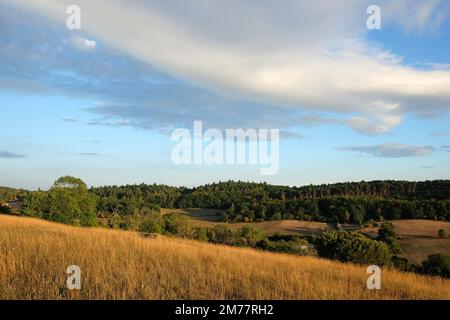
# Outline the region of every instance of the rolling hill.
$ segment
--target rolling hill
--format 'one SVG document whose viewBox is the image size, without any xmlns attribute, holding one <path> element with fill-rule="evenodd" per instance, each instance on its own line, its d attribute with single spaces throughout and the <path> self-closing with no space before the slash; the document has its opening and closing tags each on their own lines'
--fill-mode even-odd
<svg viewBox="0 0 450 320">
<path fill-rule="evenodd" d="M 0 215 L 0 299 L 450 299 L 450 281 L 389 270 L 382 270 L 382 290 L 367 290 L 366 285 L 366 267 L 340 263 L 309 257 L 300 257 L 236 248 L 166 237 L 146 238 L 132 232 L 98 229 L 92 228 L 86 229 L 67 226 L 35 219 Z M 69 292 L 66 287 L 66 270 L 69 265 L 78 265 L 82 272 L 82 290 Z"/>
</svg>

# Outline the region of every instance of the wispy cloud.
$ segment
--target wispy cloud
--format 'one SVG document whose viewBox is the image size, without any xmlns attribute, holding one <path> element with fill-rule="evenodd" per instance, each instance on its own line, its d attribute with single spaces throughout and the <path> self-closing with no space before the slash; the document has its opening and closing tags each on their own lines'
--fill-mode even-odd
<svg viewBox="0 0 450 320">
<path fill-rule="evenodd" d="M 155 91 L 155 83 L 137 84 L 133 81 L 118 89 L 112 80 L 105 85 L 102 81 L 117 73 L 100 59 L 92 59 L 74 67 L 80 74 L 62 79 L 61 88 L 76 87 L 104 96 L 104 90 L 112 94 L 110 104 L 95 109 L 99 112 L 126 114 L 132 125 L 142 126 L 140 118 L 143 109 L 151 116 L 155 108 L 161 110 L 163 105 L 169 105 L 167 113 L 161 112 L 157 120 L 177 125 L 180 117 L 186 117 L 202 108 L 219 112 L 213 118 L 229 118 L 232 113 L 228 108 L 243 108 L 238 105 L 222 108 L 223 103 L 230 96 L 255 102 L 244 105 L 257 120 L 263 120 L 254 109 L 262 103 L 271 107 L 271 116 L 281 110 L 280 106 L 291 108 L 290 113 L 295 115 L 295 109 L 338 113 L 347 120 L 340 122 L 359 132 L 370 135 L 386 133 L 401 123 L 406 113 L 421 113 L 436 114 L 447 111 L 450 105 L 450 72 L 445 70 L 423 69 L 403 64 L 401 58 L 369 42 L 365 37 L 367 30 L 360 16 L 371 2 L 367 0 L 336 2 L 318 0 L 312 3 L 286 0 L 282 7 L 270 1 L 258 2 L 257 15 L 253 4 L 231 0 L 209 7 L 199 0 L 189 0 L 189 6 L 183 5 L 184 10 L 179 10 L 181 1 L 126 1 L 101 0 L 93 1 L 81 0 L 77 3 L 83 8 L 83 29 L 114 48 L 150 65 L 177 79 L 184 79 L 202 88 L 213 89 L 219 95 L 219 105 L 209 103 L 200 96 L 193 99 L 195 108 L 186 107 L 182 98 L 186 91 L 176 92 L 177 102 Z M 391 1 L 379 0 L 387 24 L 399 24 L 410 32 L 421 32 L 442 27 L 448 17 L 450 7 L 443 1 L 396 1 L 395 6 Z M 64 15 L 59 14 L 71 1 L 48 1 L 10 0 L 11 4 L 21 6 L 52 18 L 63 26 Z M 96 48 L 89 36 L 81 36 L 81 45 Z M 101 76 L 90 78 L 100 67 Z M 88 86 L 86 80 L 93 81 L 96 86 Z M 284 122 L 295 123 L 295 116 Z M 196 99 L 205 104 L 195 111 L 199 103 Z M 165 92 L 174 93 L 173 87 Z"/>
<path fill-rule="evenodd" d="M 435 131 L 437 132 L 433 132 L 429 135 L 434 138 L 444 136 L 448 134 L 448 132 L 442 131 Z"/>
<path fill-rule="evenodd" d="M 0 151 L 0 158 L 8 159 L 12 159 L 25 158 L 26 156 L 22 154 L 18 154 L 13 152 L 7 151 Z"/>
<path fill-rule="evenodd" d="M 102 154 L 98 153 L 88 152 L 84 152 L 86 153 L 80 153 L 79 155 L 83 156 L 92 157 L 102 156 Z"/>
<path fill-rule="evenodd" d="M 418 146 L 403 144 L 399 144 L 385 143 L 387 144 L 372 145 L 354 146 L 350 146 L 338 147 L 335 149 L 342 151 L 349 151 L 358 153 L 365 154 L 377 157 L 393 158 L 410 157 L 416 157 L 425 156 L 433 152 L 434 148 L 430 146 Z"/>
<path fill-rule="evenodd" d="M 63 122 L 72 123 L 76 123 L 78 120 L 74 118 L 71 118 L 67 117 L 62 119 Z"/>
</svg>

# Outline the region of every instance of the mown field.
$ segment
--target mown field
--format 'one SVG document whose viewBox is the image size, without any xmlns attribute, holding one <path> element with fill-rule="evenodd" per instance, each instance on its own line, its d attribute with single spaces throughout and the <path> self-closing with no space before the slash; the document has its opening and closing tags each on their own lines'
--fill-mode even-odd
<svg viewBox="0 0 450 320">
<path fill-rule="evenodd" d="M 441 254 L 450 255 L 450 222 L 429 220 L 394 220 L 390 221 L 394 226 L 402 251 L 402 255 L 414 264 L 418 264 L 427 259 L 428 255 L 435 254 Z M 163 214 L 174 212 L 188 216 L 193 227 L 200 227 L 213 228 L 218 224 L 227 225 L 231 230 L 236 230 L 245 225 L 250 225 L 255 228 L 263 231 L 270 235 L 276 234 L 287 235 L 305 235 L 335 229 L 335 225 L 318 222 L 291 220 L 285 220 L 258 222 L 242 223 L 221 223 L 220 219 L 225 210 L 217 209 L 161 209 Z M 379 228 L 363 228 L 362 231 L 369 234 L 376 234 Z M 447 236 L 445 239 L 439 239 L 437 235 L 439 229 L 445 229 Z"/>
<path fill-rule="evenodd" d="M 399 239 L 399 243 L 401 247 L 404 256 L 413 263 L 418 264 L 427 259 L 428 255 L 435 254 L 439 254 L 450 255 L 450 222 L 425 220 L 398 220 L 392 222 L 395 228 L 395 231 Z M 438 239 L 438 232 L 439 228 L 445 230 L 447 237 L 443 239 Z"/>
<path fill-rule="evenodd" d="M 332 229 L 331 224 L 319 222 L 292 220 L 283 220 L 258 222 L 226 223 L 220 222 L 220 219 L 225 210 L 215 209 L 161 209 L 162 214 L 172 213 L 176 213 L 185 215 L 189 217 L 191 221 L 191 226 L 196 227 L 214 228 L 214 226 L 218 224 L 227 225 L 230 229 L 235 230 L 239 229 L 245 225 L 249 225 L 255 228 L 263 231 L 269 234 L 294 235 L 299 234 L 303 235 L 312 233 L 321 232 Z"/>
<path fill-rule="evenodd" d="M 35 219 L 0 215 L 0 299 L 450 299 L 450 280 L 422 276 L 390 270 L 382 270 L 382 290 L 367 290 L 366 285 L 366 267 L 340 263 L 309 257 L 299 257 L 223 246 L 165 237 L 145 238 L 133 232 L 99 229 L 89 229 L 77 228 Z M 82 271 L 82 290 L 70 292 L 66 287 L 66 268 L 70 265 L 79 265 Z"/>
</svg>

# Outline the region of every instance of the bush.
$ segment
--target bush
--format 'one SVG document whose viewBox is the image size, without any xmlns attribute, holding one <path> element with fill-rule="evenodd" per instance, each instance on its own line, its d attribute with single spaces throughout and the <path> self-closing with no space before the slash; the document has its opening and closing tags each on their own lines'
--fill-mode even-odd
<svg viewBox="0 0 450 320">
<path fill-rule="evenodd" d="M 392 257 L 392 263 L 393 267 L 401 271 L 408 272 L 414 272 L 416 271 L 414 266 L 411 264 L 407 258 L 397 256 L 393 256 L 395 257 Z"/>
<path fill-rule="evenodd" d="M 446 237 L 446 233 L 444 229 L 440 229 L 438 232 L 438 237 L 442 239 Z"/>
<path fill-rule="evenodd" d="M 436 255 L 429 255 L 427 259 L 428 260 L 423 261 L 422 264 L 422 269 L 423 273 L 433 275 L 446 277 L 450 278 L 450 256 L 447 256 L 439 254 L 434 254 Z"/>
<path fill-rule="evenodd" d="M 209 240 L 208 234 L 208 230 L 205 228 L 196 228 L 194 231 L 194 239 L 200 241 L 204 242 L 208 242 Z"/>
<path fill-rule="evenodd" d="M 228 227 L 224 225 L 216 225 L 212 231 L 211 233 L 210 240 L 215 243 L 234 245 L 236 244 L 236 240 L 233 231 Z"/>
<path fill-rule="evenodd" d="M 0 205 L 0 213 L 7 214 L 11 214 L 11 209 L 8 205 L 4 204 Z"/>
<path fill-rule="evenodd" d="M 257 243 L 266 238 L 266 234 L 263 231 L 257 230 L 252 227 L 248 225 L 246 225 L 241 228 L 238 232 L 239 239 L 240 245 L 246 246 L 255 247 Z"/>
<path fill-rule="evenodd" d="M 385 241 L 387 239 L 392 238 L 390 239 L 395 238 L 395 236 L 394 227 L 392 223 L 388 222 L 384 222 L 380 227 L 379 231 L 378 232 L 379 238 L 381 241 Z"/>
<path fill-rule="evenodd" d="M 315 243 L 319 256 L 344 262 L 351 262 L 359 264 L 366 264 L 387 265 L 391 263 L 391 252 L 387 244 L 380 241 L 372 240 L 361 234 L 354 232 L 344 232 L 331 231 L 323 233 L 320 237 L 315 239 Z"/>
<path fill-rule="evenodd" d="M 145 233 L 155 233 L 162 234 L 164 230 L 163 227 L 163 221 L 161 215 L 156 213 L 153 213 L 143 218 L 139 226 L 139 231 Z"/>
<path fill-rule="evenodd" d="M 185 237 L 189 236 L 190 233 L 189 220 L 185 215 L 183 215 L 175 213 L 171 213 L 163 216 L 163 220 L 164 232 L 169 235 L 176 235 L 180 236 Z"/>
</svg>

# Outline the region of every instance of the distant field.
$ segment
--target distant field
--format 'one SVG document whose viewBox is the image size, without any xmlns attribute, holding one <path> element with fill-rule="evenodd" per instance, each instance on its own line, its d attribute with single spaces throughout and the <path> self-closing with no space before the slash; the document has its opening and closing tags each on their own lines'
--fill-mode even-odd
<svg viewBox="0 0 450 320">
<path fill-rule="evenodd" d="M 35 219 L 0 215 L 0 299 L 144 299 L 148 300 L 169 299 L 450 299 L 450 280 L 423 276 L 383 269 L 381 290 L 367 290 L 366 285 L 367 276 L 366 267 L 309 257 L 302 257 L 264 252 L 250 249 L 228 247 L 174 238 L 159 237 L 155 239 L 145 238 L 133 232 L 90 228 L 77 228 Z M 77 264 L 82 270 L 82 290 L 69 292 L 66 286 L 67 266 Z"/>
<path fill-rule="evenodd" d="M 418 237 L 424 237 L 437 238 L 439 229 L 444 229 L 447 235 L 450 235 L 450 222 L 441 221 L 425 220 L 394 220 L 396 221 L 391 221 L 395 228 L 396 234 L 401 237 L 411 237 L 409 236 Z"/>
<path fill-rule="evenodd" d="M 220 219 L 225 210 L 215 209 L 160 209 L 163 214 L 174 212 L 186 215 L 191 218 L 192 226 L 197 227 L 214 228 L 215 225 L 219 224 L 226 225 L 234 230 L 238 229 L 246 225 L 249 225 L 255 228 L 263 231 L 270 235 L 278 233 L 284 235 L 307 234 L 321 232 L 332 229 L 331 224 L 316 222 L 293 220 L 263 221 L 265 222 L 237 223 L 226 223 L 220 222 Z"/>
<path fill-rule="evenodd" d="M 450 222 L 427 220 L 397 220 L 392 222 L 395 228 L 395 231 L 399 239 L 399 243 L 402 249 L 403 255 L 409 259 L 412 263 L 418 264 L 427 259 L 428 255 L 441 253 L 440 254 L 450 255 L 450 238 L 448 238 L 450 234 Z M 445 229 L 447 236 L 447 238 L 443 239 L 438 239 L 438 229 Z"/>
<path fill-rule="evenodd" d="M 440 254 L 450 255 L 450 222 L 429 220 L 396 220 L 390 221 L 394 226 L 394 230 L 396 234 L 404 256 L 411 262 L 415 264 L 421 264 L 421 262 L 427 259 L 428 255 L 441 253 Z M 369 234 L 376 234 L 379 228 L 364 228 L 362 232 Z M 438 238 L 438 229 L 445 229 L 448 238 L 442 239 Z"/>
<path fill-rule="evenodd" d="M 402 249 L 404 256 L 408 258 L 412 263 L 419 264 L 423 261 L 427 259 L 428 255 L 435 254 L 444 254 L 450 256 L 450 239 L 438 239 L 416 238 L 407 238 L 399 240 L 399 243 Z"/>
<path fill-rule="evenodd" d="M 438 229 L 444 229 L 447 235 L 450 235 L 450 222 L 426 220 L 396 220 L 392 222 L 395 228 L 403 254 L 411 263 L 418 264 L 427 259 L 428 255 L 440 253 L 446 255 L 450 255 L 450 238 L 442 239 L 437 238 Z M 277 234 L 286 235 L 306 235 L 334 229 L 333 225 L 324 223 L 316 222 L 293 220 L 286 220 L 244 223 L 226 223 L 220 222 L 221 217 L 225 210 L 215 209 L 161 209 L 163 214 L 174 212 L 188 216 L 191 220 L 192 226 L 197 227 L 213 228 L 218 224 L 225 225 L 234 230 L 238 229 L 246 225 L 249 225 L 265 232 L 269 235 Z M 361 230 L 368 234 L 376 234 L 379 228 L 365 228 Z"/>
</svg>

